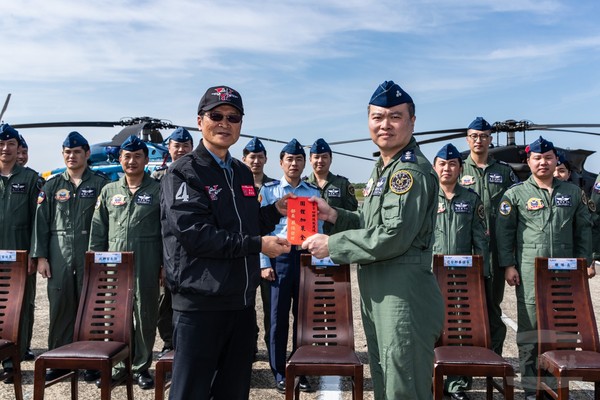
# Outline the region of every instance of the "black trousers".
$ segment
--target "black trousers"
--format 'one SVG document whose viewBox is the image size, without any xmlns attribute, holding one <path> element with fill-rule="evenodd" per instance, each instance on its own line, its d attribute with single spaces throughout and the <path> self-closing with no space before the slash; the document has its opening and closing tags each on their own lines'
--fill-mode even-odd
<svg viewBox="0 0 600 400">
<path fill-rule="evenodd" d="M 255 342 L 255 324 L 254 307 L 241 310 L 229 311 L 220 311 L 174 312 L 174 331 L 173 342 L 175 349 L 170 400 L 182 400 L 186 399 L 203 400 L 247 400 L 249 396 L 250 384 Z"/>
</svg>

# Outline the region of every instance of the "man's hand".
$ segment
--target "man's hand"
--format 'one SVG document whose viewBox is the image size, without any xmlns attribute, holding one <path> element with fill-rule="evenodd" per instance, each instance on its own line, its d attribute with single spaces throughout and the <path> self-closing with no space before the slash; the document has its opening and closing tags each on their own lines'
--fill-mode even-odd
<svg viewBox="0 0 600 400">
<path fill-rule="evenodd" d="M 515 266 L 509 266 L 505 268 L 505 279 L 507 283 L 511 286 L 520 285 L 520 279 L 519 274 Z"/>
<path fill-rule="evenodd" d="M 262 236 L 262 243 L 261 252 L 265 255 L 270 258 L 274 258 L 284 253 L 289 253 L 291 249 L 291 246 L 287 239 L 274 236 Z"/>
<path fill-rule="evenodd" d="M 329 222 L 335 224 L 338 216 L 338 212 L 333 208 L 322 198 L 317 197 L 313 195 L 308 201 L 316 202 L 318 207 L 318 219 Z"/>
<path fill-rule="evenodd" d="M 283 216 L 287 216 L 287 200 L 290 198 L 294 198 L 298 197 L 296 195 L 292 193 L 288 193 L 283 197 L 276 202 L 275 205 L 279 213 Z"/>
<path fill-rule="evenodd" d="M 262 268 L 261 271 L 261 277 L 266 280 L 269 281 L 274 281 L 275 279 L 275 274 L 274 269 L 269 267 L 270 268 Z"/>
<path fill-rule="evenodd" d="M 329 236 L 322 234 L 314 234 L 306 239 L 302 244 L 302 248 L 307 250 L 314 256 L 321 259 L 329 256 L 328 242 Z"/>
<path fill-rule="evenodd" d="M 37 261 L 37 270 L 40 275 L 44 278 L 51 278 L 51 269 L 47 259 L 45 258 L 38 258 Z"/>
</svg>

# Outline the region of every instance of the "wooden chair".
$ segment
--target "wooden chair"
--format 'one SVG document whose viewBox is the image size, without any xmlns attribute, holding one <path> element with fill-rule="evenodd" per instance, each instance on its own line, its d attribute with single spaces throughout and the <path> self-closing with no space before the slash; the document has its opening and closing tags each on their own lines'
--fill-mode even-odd
<svg viewBox="0 0 600 400">
<path fill-rule="evenodd" d="M 0 381 L 4 380 L 8 378 L 12 378 L 14 387 L 15 399 L 19 400 L 23 400 L 20 347 L 19 346 L 19 330 L 22 306 L 24 298 L 27 274 L 28 260 L 26 251 L 10 251 L 2 250 L 0 260 L 6 259 L 8 261 L 0 261 L 0 360 L 10 360 L 12 364 L 12 370 L 4 370 L 0 375 Z"/>
<path fill-rule="evenodd" d="M 434 399 L 439 400 L 443 398 L 444 376 L 453 375 L 476 377 L 486 377 L 486 387 L 487 398 L 491 400 L 494 386 L 503 394 L 505 399 L 510 400 L 514 399 L 514 370 L 508 362 L 491 350 L 491 345 L 482 268 L 482 256 L 452 256 L 434 255 L 433 269 L 439 284 L 445 304 L 445 314 L 444 329 L 434 351 Z M 461 267 L 456 265 L 460 259 L 473 265 Z M 503 377 L 503 386 L 496 383 L 493 377 Z"/>
<path fill-rule="evenodd" d="M 101 374 L 101 400 L 110 400 L 112 389 L 122 382 L 126 383 L 128 400 L 133 400 L 133 391 L 131 369 L 131 351 L 130 340 L 133 322 L 134 260 L 132 252 L 114 253 L 102 253 L 86 252 L 83 289 L 79 305 L 74 334 L 74 342 L 41 354 L 36 360 L 34 374 L 34 400 L 43 400 L 45 388 L 70 377 L 71 385 L 72 399 L 77 399 L 78 369 L 99 370 Z M 125 363 L 127 372 L 121 379 L 114 382 L 111 378 L 112 367 L 121 361 Z M 46 368 L 71 370 L 69 373 L 49 382 L 45 382 Z"/>
<path fill-rule="evenodd" d="M 311 265 L 311 255 L 305 254 L 301 256 L 300 288 L 298 314 L 297 351 L 293 353 L 286 366 L 286 400 L 299 399 L 298 378 L 303 375 L 318 376 L 352 376 L 354 400 L 363 400 L 363 367 L 354 350 L 354 336 L 349 265 L 343 265 L 324 268 Z"/>
<path fill-rule="evenodd" d="M 164 400 L 165 391 L 170 387 L 170 381 L 167 381 L 167 374 L 172 372 L 174 355 L 174 350 L 171 350 L 159 359 L 157 361 L 155 367 L 155 400 Z"/>
<path fill-rule="evenodd" d="M 585 259 L 572 259 L 572 265 L 576 264 L 576 269 L 568 270 L 552 269 L 548 266 L 559 265 L 564 259 L 549 260 L 548 258 L 536 258 L 535 263 L 536 306 L 538 330 L 538 384 L 537 399 L 541 399 L 544 391 L 559 400 L 569 400 L 569 380 L 595 382 L 595 399 L 600 399 L 600 343 L 589 288 L 587 272 L 587 264 Z M 557 387 L 555 392 L 543 379 L 551 375 L 556 378 Z"/>
</svg>

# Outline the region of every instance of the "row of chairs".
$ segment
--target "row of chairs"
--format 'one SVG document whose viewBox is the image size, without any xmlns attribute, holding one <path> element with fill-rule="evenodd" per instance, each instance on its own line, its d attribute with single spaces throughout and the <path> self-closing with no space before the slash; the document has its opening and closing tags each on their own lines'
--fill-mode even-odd
<svg viewBox="0 0 600 400">
<path fill-rule="evenodd" d="M 44 353 L 36 359 L 34 377 L 34 400 L 43 400 L 44 388 L 70 378 L 72 398 L 77 398 L 78 369 L 101 370 L 101 400 L 110 399 L 112 389 L 118 384 L 125 382 L 128 400 L 133 399 L 130 339 L 132 327 L 132 315 L 134 279 L 133 253 L 99 253 L 87 252 L 86 257 L 86 272 L 73 343 Z M 577 269 L 548 269 L 548 259 L 539 257 L 536 261 L 536 281 L 539 355 L 538 399 L 544 391 L 559 400 L 568 399 L 569 380 L 595 381 L 595 399 L 600 399 L 600 346 L 590 295 L 585 260 L 577 259 Z M 314 266 L 310 255 L 302 255 L 297 349 L 289 360 L 286 369 L 286 400 L 299 399 L 298 377 L 304 375 L 351 376 L 353 400 L 363 400 L 363 365 L 355 353 L 349 265 L 326 268 Z M 460 256 L 470 266 L 455 268 L 457 257 L 436 255 L 432 265 L 445 301 L 445 320 L 443 332 L 435 350 L 433 389 L 435 400 L 442 399 L 444 375 L 459 375 L 486 377 L 487 398 L 491 399 L 494 386 L 509 400 L 514 398 L 514 370 L 508 362 L 490 350 L 481 256 Z M 13 376 L 15 399 L 23 399 L 18 341 L 18 330 L 26 276 L 27 252 L 14 251 L 14 262 L 0 261 L 0 359 L 12 359 L 14 370 L 0 374 L 0 380 Z M 156 400 L 162 400 L 168 384 L 166 377 L 172 368 L 173 351 L 156 362 Z M 125 362 L 129 371 L 119 383 L 111 381 L 111 368 L 120 361 Z M 69 369 L 70 373 L 50 382 L 45 382 L 46 368 Z M 542 378 L 551 374 L 557 378 L 557 390 L 552 389 Z M 502 386 L 493 380 L 495 376 L 503 379 Z"/>
</svg>

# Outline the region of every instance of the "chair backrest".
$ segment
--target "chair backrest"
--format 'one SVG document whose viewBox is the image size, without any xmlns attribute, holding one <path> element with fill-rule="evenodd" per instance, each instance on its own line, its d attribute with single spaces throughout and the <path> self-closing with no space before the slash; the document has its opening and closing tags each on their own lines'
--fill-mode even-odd
<svg viewBox="0 0 600 400">
<path fill-rule="evenodd" d="M 549 258 L 535 257 L 535 281 L 539 352 L 541 354 L 547 351 L 559 349 L 600 351 L 597 327 L 590 294 L 587 272 L 587 262 L 584 258 L 576 259 L 576 269 L 559 269 L 549 268 L 549 264 L 566 263 L 560 259 L 549 262 Z"/>
<path fill-rule="evenodd" d="M 327 346 L 347 346 L 354 349 L 354 336 L 352 310 L 352 305 L 349 264 L 327 267 L 313 266 L 311 255 L 302 254 L 301 261 L 298 318 L 297 347 L 306 345 Z"/>
<path fill-rule="evenodd" d="M 482 269 L 483 260 L 481 255 L 463 256 L 434 255 L 433 264 L 433 270 L 439 285 L 445 305 L 444 316 L 444 326 L 442 334 L 436 346 L 445 346 L 458 345 L 490 348 L 491 344 L 483 276 Z M 466 263 L 471 266 L 457 266 Z"/>
<path fill-rule="evenodd" d="M 27 274 L 28 262 L 27 252 L 23 250 L 19 251 L 12 251 L 2 250 L 2 256 L 0 259 L 10 259 L 14 261 L 0 261 L 0 338 L 16 343 L 18 342 L 19 334 L 20 319 L 25 290 Z"/>
<path fill-rule="evenodd" d="M 133 298 L 134 288 L 134 272 L 135 268 L 133 252 L 106 253 L 86 252 L 83 288 L 77 315 L 74 336 L 74 341 L 114 341 L 129 343 L 132 329 Z"/>
</svg>

